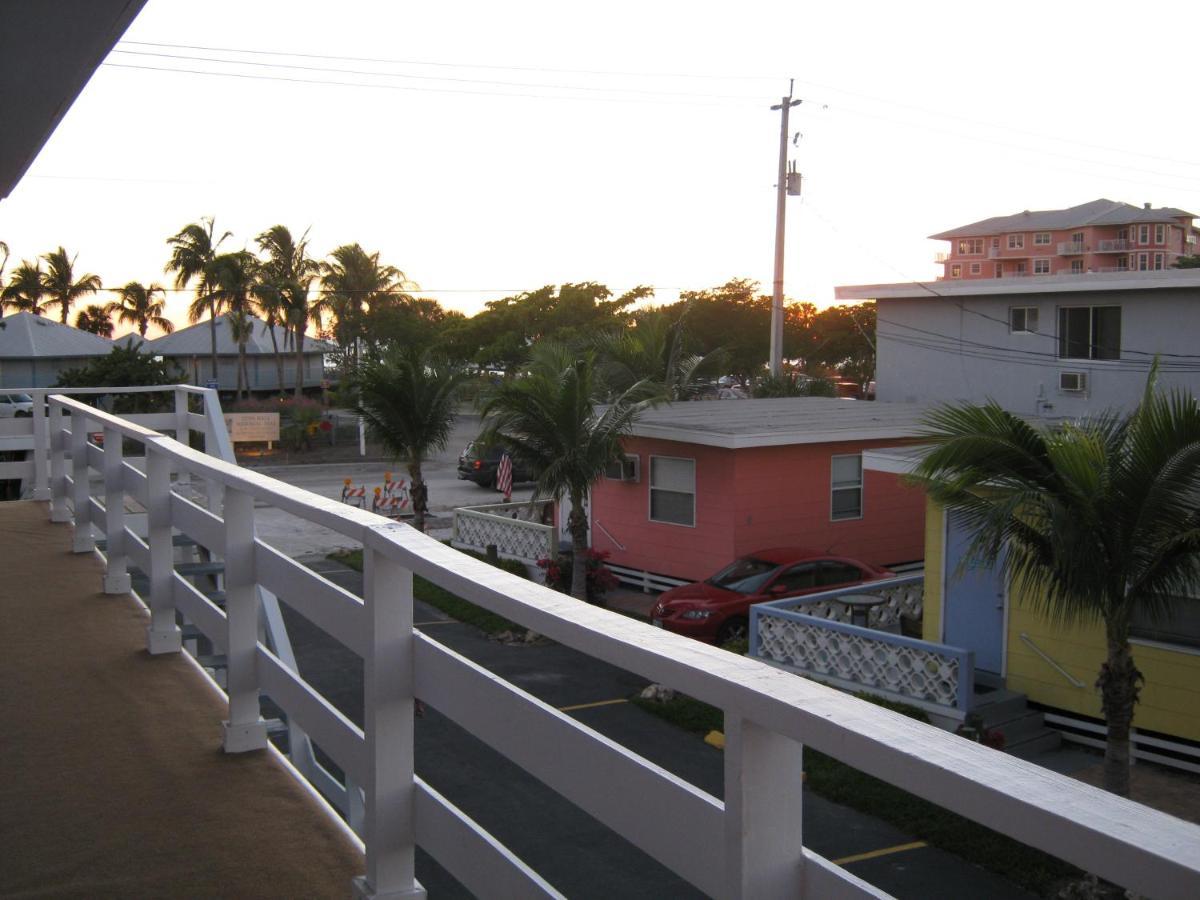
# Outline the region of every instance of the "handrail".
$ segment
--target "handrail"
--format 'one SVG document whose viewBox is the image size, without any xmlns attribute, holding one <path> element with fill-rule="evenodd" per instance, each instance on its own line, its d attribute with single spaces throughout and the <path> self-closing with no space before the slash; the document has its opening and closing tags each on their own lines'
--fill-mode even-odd
<svg viewBox="0 0 1200 900">
<path fill-rule="evenodd" d="M 749 845 L 745 836 L 800 828 L 799 745 L 806 744 L 935 803 L 1144 894 L 1185 897 L 1200 892 L 1200 828 L 927 726 L 799 677 L 578 601 L 469 557 L 409 527 L 192 450 L 160 434 L 57 394 L 50 399 L 55 459 L 65 451 L 63 412 L 70 414 L 74 472 L 86 475 L 89 454 L 104 464 L 105 489 L 115 501 L 121 494 L 121 435 L 146 445 L 152 586 L 166 585 L 166 592 L 151 591 L 152 628 L 174 610 L 174 579 L 153 563 L 186 501 L 171 490 L 167 474 L 172 468 L 208 480 L 226 492 L 224 518 L 202 513 L 226 543 L 230 722 L 226 745 L 240 750 L 266 740 L 257 725 L 257 634 L 251 626 L 252 589 L 262 577 L 253 538 L 254 499 L 348 536 L 364 546 L 364 598 L 342 627 L 354 629 L 364 642 L 366 716 L 361 755 L 348 750 L 366 793 L 367 875 L 365 896 L 412 890 L 412 833 L 420 835 L 426 807 L 414 823 L 413 805 L 434 802 L 411 772 L 413 690 L 447 690 L 434 674 L 468 678 L 469 667 L 427 636 L 413 636 L 411 583 L 413 573 L 550 639 L 719 707 L 726 716 L 726 801 L 703 801 L 721 816 L 709 839 L 667 863 L 703 890 L 725 896 L 798 894 L 830 873 L 805 853 L 803 866 L 783 841 Z M 581 789 L 580 805 L 603 821 L 627 822 L 629 814 L 618 807 L 643 800 L 625 781 L 602 782 L 607 765 L 574 766 Z M 270 675 L 308 716 L 330 716 L 310 687 L 278 667 Z M 78 523 L 86 533 L 92 506 L 86 477 L 73 481 Z M 597 736 L 580 743 L 600 753 L 619 752 L 658 785 L 638 757 Z M 461 721 L 479 731 L 495 710 L 474 708 L 459 691 Z M 681 833 L 686 807 L 669 803 L 645 814 L 679 822 L 669 834 Z M 97 422 L 110 437 L 101 449 L 90 444 L 76 422 Z M 550 739 L 568 724 L 544 710 L 531 721 L 552 723 L 537 737 Z M 359 739 L 352 730 L 328 724 L 331 740 L 348 749 Z M 510 686 L 504 702 L 520 708 L 535 701 Z M 557 754 L 535 755 L 529 766 L 558 766 Z M 669 841 L 648 849 L 661 859 L 675 848 Z M 844 878 L 841 885 L 853 896 L 865 895 Z M 106 525 L 121 521 L 110 502 Z M 55 491 L 66 491 L 67 481 L 53 479 Z"/>
<path fill-rule="evenodd" d="M 1020 632 L 1019 637 L 1023 643 L 1024 643 L 1048 664 L 1077 688 L 1085 688 L 1086 684 L 1073 676 L 1063 667 L 1040 648 L 1036 644 L 1026 633 Z"/>
<path fill-rule="evenodd" d="M 623 551 L 624 551 L 628 548 L 619 541 L 597 520 L 593 519 L 593 524 L 618 548 Z"/>
</svg>

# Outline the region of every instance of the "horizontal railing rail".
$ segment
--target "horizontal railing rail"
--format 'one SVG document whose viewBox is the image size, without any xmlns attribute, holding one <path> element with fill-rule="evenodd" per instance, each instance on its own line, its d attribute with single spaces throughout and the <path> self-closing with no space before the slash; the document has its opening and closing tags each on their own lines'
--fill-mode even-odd
<svg viewBox="0 0 1200 900">
<path fill-rule="evenodd" d="M 553 888 L 413 773 L 413 696 L 421 696 L 709 895 L 720 896 L 880 896 L 878 891 L 801 847 L 802 744 L 836 756 L 847 764 L 1143 894 L 1180 898 L 1200 893 L 1200 828 L 763 664 L 583 603 L 469 557 L 403 524 L 290 486 L 191 449 L 147 429 L 57 394 L 51 398 L 51 468 L 64 474 L 69 452 L 72 478 L 50 479 L 57 495 L 74 494 L 76 551 L 91 551 L 93 523 L 106 529 L 108 585 L 122 581 L 129 558 L 142 558 L 150 568 L 148 649 L 154 653 L 178 648 L 177 605 L 223 649 L 228 659 L 226 749 L 232 753 L 266 746 L 258 692 L 266 691 L 347 771 L 350 818 L 366 839 L 366 873 L 358 888 L 360 896 L 421 895 L 413 869 L 414 846 L 420 845 L 469 888 L 488 895 L 557 896 Z M 712 797 L 413 630 L 412 581 L 415 575 L 569 647 L 714 705 L 725 712 L 725 799 Z M 364 723 L 356 727 L 257 638 L 258 585 L 269 585 L 364 657 Z M 301 571 L 253 536 L 255 504 L 264 504 L 342 534 L 364 545 L 364 587 L 362 600 L 333 588 L 315 572 Z M 221 550 L 226 565 L 224 611 L 188 584 L 169 567 L 172 531 L 176 528 Z M 129 542 L 123 520 L 128 485 L 141 494 L 140 470 L 123 459 L 123 438 L 143 446 L 148 540 Z M 224 500 L 206 510 L 179 492 L 173 470 L 203 481 Z M 90 466 L 104 475 L 102 509 L 90 497 Z M 86 437 L 102 430 L 102 447 Z M 761 835 L 788 835 L 788 840 L 762 840 Z"/>
</svg>

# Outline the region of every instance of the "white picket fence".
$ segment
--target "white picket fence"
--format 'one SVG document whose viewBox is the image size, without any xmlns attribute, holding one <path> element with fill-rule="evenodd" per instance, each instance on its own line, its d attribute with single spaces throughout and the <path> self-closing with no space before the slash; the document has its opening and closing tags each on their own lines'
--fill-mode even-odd
<svg viewBox="0 0 1200 900">
<path fill-rule="evenodd" d="M 226 749 L 234 753 L 266 745 L 257 691 L 267 694 L 347 772 L 352 822 L 366 840 L 366 873 L 355 888 L 362 897 L 424 896 L 414 876 L 414 847 L 420 845 L 471 891 L 482 896 L 560 896 L 548 883 L 413 773 L 413 697 L 417 695 L 711 897 L 879 897 L 884 895 L 802 845 L 802 746 L 806 744 L 933 802 L 1148 896 L 1200 897 L 1200 828 L 777 669 L 590 606 L 471 558 L 400 524 L 199 453 L 142 426 L 99 412 L 62 395 L 50 398 L 49 450 L 52 517 L 62 522 L 73 499 L 76 551 L 90 551 L 95 530 L 107 536 L 107 585 L 121 589 L 130 560 L 150 574 L 148 648 L 156 654 L 178 649 L 177 609 L 203 630 L 229 657 Z M 715 798 L 486 671 L 413 628 L 412 573 L 549 638 L 713 705 L 725 712 L 725 800 Z M 260 585 L 365 659 L 365 724 L 360 730 L 257 638 Z M 256 502 L 350 536 L 364 546 L 364 595 L 361 600 L 253 538 Z M 226 565 L 226 609 L 222 611 L 172 570 L 170 556 L 174 529 L 222 555 Z M 142 542 L 123 522 L 127 497 L 147 507 L 149 538 Z M 207 482 L 209 498 L 224 496 L 207 510 L 188 499 L 171 474 Z M 145 459 L 136 466 L 122 456 L 122 438 L 138 447 Z M 89 493 L 89 469 L 104 473 L 101 496 Z M 87 440 L 94 431 L 104 432 L 103 447 Z"/>
</svg>

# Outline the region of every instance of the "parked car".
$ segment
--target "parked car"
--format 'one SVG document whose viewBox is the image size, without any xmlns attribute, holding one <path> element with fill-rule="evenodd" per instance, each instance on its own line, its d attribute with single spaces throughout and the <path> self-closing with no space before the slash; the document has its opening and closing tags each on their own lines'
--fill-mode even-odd
<svg viewBox="0 0 1200 900">
<path fill-rule="evenodd" d="M 501 444 L 485 448 L 477 440 L 467 444 L 459 457 L 457 470 L 459 479 L 470 480 L 483 487 L 495 488 L 497 473 L 500 461 L 505 449 Z M 513 483 L 533 481 L 537 477 L 513 457 Z"/>
<path fill-rule="evenodd" d="M 757 551 L 734 561 L 706 580 L 676 587 L 662 594 L 651 613 L 652 624 L 674 632 L 718 645 L 747 636 L 750 606 L 757 603 L 831 590 L 895 576 L 890 570 L 849 558 L 817 554 L 801 548 L 781 547 Z"/>
<path fill-rule="evenodd" d="M 22 393 L 15 394 L 0 394 L 0 418 L 21 417 L 32 417 L 34 401 L 30 395 Z"/>
</svg>

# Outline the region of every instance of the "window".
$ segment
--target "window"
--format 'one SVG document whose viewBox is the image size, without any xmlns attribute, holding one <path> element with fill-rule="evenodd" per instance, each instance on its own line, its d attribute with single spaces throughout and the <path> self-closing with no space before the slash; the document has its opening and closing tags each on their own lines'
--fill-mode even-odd
<svg viewBox="0 0 1200 900">
<path fill-rule="evenodd" d="M 851 564 L 832 561 L 824 561 L 819 564 L 817 575 L 817 586 L 822 587 L 833 586 L 856 583 L 863 580 L 863 573 L 858 567 Z"/>
<path fill-rule="evenodd" d="M 999 237 L 992 237 L 992 247 L 999 250 L 1000 245 L 1000 241 Z"/>
<path fill-rule="evenodd" d="M 1044 274 L 1050 274 L 1051 270 L 1051 260 L 1048 258 L 1041 258 L 1033 260 L 1033 272 L 1035 275 Z"/>
<path fill-rule="evenodd" d="M 1084 232 L 1076 232 L 1071 235 L 1071 243 L 1075 245 L 1082 245 L 1084 241 Z"/>
<path fill-rule="evenodd" d="M 1010 333 L 1036 333 L 1038 325 L 1038 307 L 1011 307 L 1010 312 Z"/>
<path fill-rule="evenodd" d="M 1164 643 L 1196 647 L 1200 647 L 1200 599 L 1179 597 L 1175 600 L 1169 616 L 1155 618 L 1148 615 L 1139 604 L 1134 604 L 1130 632 L 1133 637 Z"/>
<path fill-rule="evenodd" d="M 1129 266 L 1129 260 L 1128 256 L 1122 255 L 1117 257 L 1116 262 L 1116 268 L 1120 271 L 1128 270 Z"/>
<path fill-rule="evenodd" d="M 961 264 L 952 264 L 950 267 L 950 278 L 960 278 L 961 276 L 962 268 Z"/>
<path fill-rule="evenodd" d="M 979 275 L 981 272 L 981 264 L 976 262 L 970 264 L 969 270 L 971 275 Z"/>
<path fill-rule="evenodd" d="M 816 579 L 817 563 L 803 563 L 792 567 L 779 576 L 771 586 L 771 592 L 790 593 L 811 589 L 816 586 Z"/>
<path fill-rule="evenodd" d="M 1071 260 L 1071 274 L 1078 274 L 1083 273 L 1084 269 L 1082 260 Z"/>
<path fill-rule="evenodd" d="M 1149 225 L 1139 225 L 1138 239 L 1139 243 L 1144 245 L 1149 243 Z"/>
<path fill-rule="evenodd" d="M 651 456 L 650 462 L 650 517 L 652 521 L 691 526 L 695 525 L 695 460 L 689 459 Z"/>
<path fill-rule="evenodd" d="M 1117 235 L 1117 239 L 1120 241 L 1127 241 L 1129 238 L 1129 228 L 1119 228 Z"/>
<path fill-rule="evenodd" d="M 994 278 L 1001 278 L 1003 275 L 1003 267 L 1001 263 L 995 263 L 994 266 Z"/>
<path fill-rule="evenodd" d="M 1139 271 L 1145 271 L 1149 269 L 1149 254 L 1143 252 L 1138 254 L 1137 255 L 1138 263 L 1137 267 Z"/>
<path fill-rule="evenodd" d="M 1034 233 L 1033 240 L 1034 245 L 1039 246 L 1051 245 L 1051 233 L 1047 232 Z"/>
<path fill-rule="evenodd" d="M 1026 275 L 1026 264 L 1023 260 L 1019 262 L 1015 263 L 1014 268 L 1014 274 L 1020 276 Z"/>
<path fill-rule="evenodd" d="M 1154 227 L 1154 243 L 1157 245 L 1161 245 L 1165 243 L 1165 230 L 1166 226 L 1163 224 L 1156 224 Z"/>
<path fill-rule="evenodd" d="M 1008 249 L 1024 249 L 1024 234 L 1011 234 L 1007 236 L 1007 245 Z"/>
<path fill-rule="evenodd" d="M 973 238 L 969 239 L 963 239 L 958 242 L 958 251 L 959 255 L 975 255 L 982 254 L 984 249 L 984 240 L 981 238 Z"/>
<path fill-rule="evenodd" d="M 1120 358 L 1121 307 L 1117 306 L 1102 307 L 1063 307 L 1059 309 L 1058 336 L 1058 358 L 1110 360 Z"/>
<path fill-rule="evenodd" d="M 1153 270 L 1162 270 L 1164 267 L 1164 253 L 1155 253 L 1153 256 Z"/>
<path fill-rule="evenodd" d="M 831 520 L 862 518 L 862 491 L 863 483 L 861 454 L 835 456 L 831 458 Z"/>
</svg>

